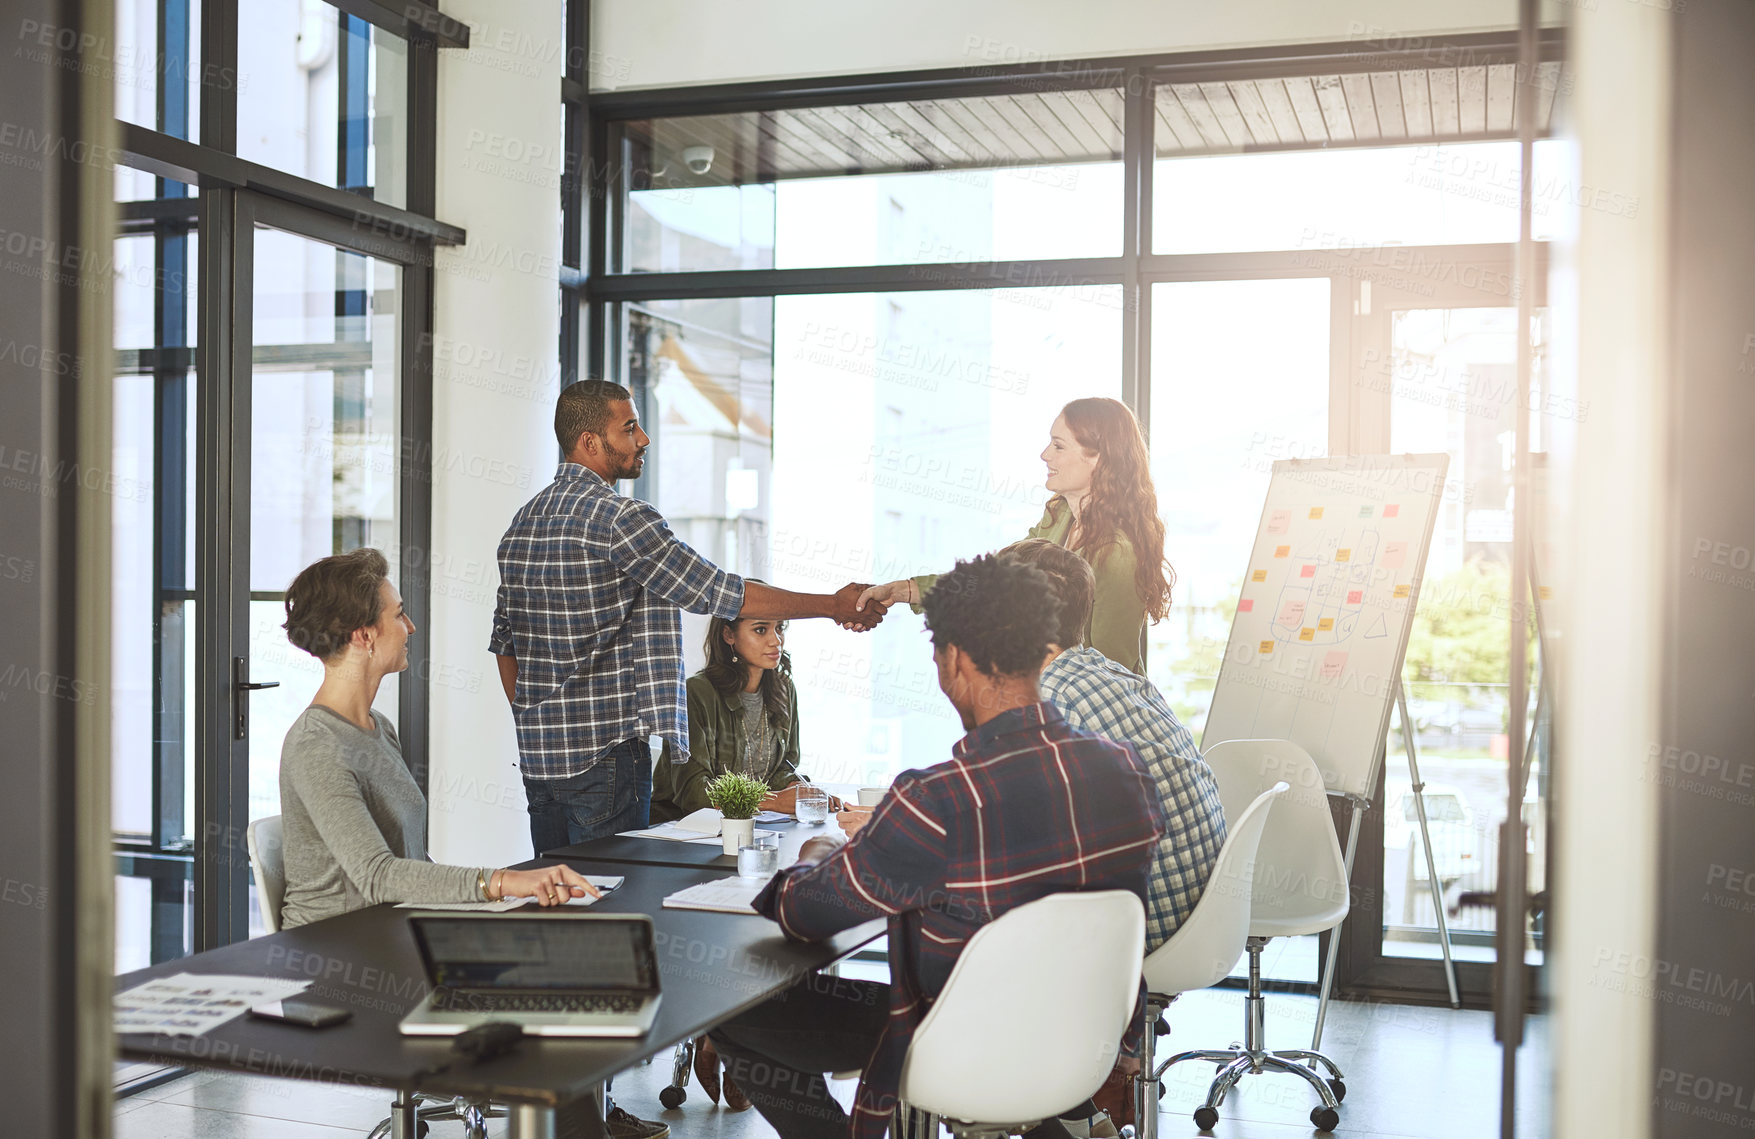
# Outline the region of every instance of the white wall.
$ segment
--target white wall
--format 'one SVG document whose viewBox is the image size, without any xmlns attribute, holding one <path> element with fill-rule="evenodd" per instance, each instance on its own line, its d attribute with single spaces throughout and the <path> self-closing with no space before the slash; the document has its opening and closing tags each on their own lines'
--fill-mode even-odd
<svg viewBox="0 0 1755 1139">
<path fill-rule="evenodd" d="M 429 638 L 432 664 L 430 844 L 434 858 L 453 863 L 503 865 L 532 856 L 512 720 L 487 643 L 498 579 L 494 551 L 513 513 L 551 478 L 558 454 L 551 422 L 558 379 L 559 152 L 561 125 L 559 87 L 564 53 L 552 49 L 562 33 L 559 0 L 498 4 L 488 0 L 447 0 L 446 12 L 472 25 L 474 47 L 439 52 L 437 216 L 468 230 L 465 247 L 439 250 L 436 265 L 433 553 L 431 617 L 422 633 Z"/>
<path fill-rule="evenodd" d="M 1208 50 L 1276 44 L 1377 40 L 1457 34 L 1515 27 L 1515 6 L 1508 0 L 1267 0 L 1091 0 L 1077 5 L 1064 0 L 889 0 L 885 3 L 807 0 L 594 0 L 591 68 L 593 89 L 637 88 L 943 67 L 979 67 L 1045 60 Z"/>
<path fill-rule="evenodd" d="M 1655 788 L 1640 776 L 1649 742 L 1659 740 L 1659 699 L 1665 679 L 1663 657 L 1666 451 L 1670 333 L 1666 320 L 1670 274 L 1671 14 L 1650 6 L 1605 3 L 1576 13 L 1569 50 L 1576 68 L 1574 129 L 1580 160 L 1576 183 L 1631 194 L 1640 205 L 1634 214 L 1581 210 L 1575 259 L 1576 309 L 1557 322 L 1575 327 L 1577 395 L 1590 414 L 1576 432 L 1567 572 L 1555 596 L 1563 611 L 1555 800 L 1557 879 L 1550 979 L 1554 995 L 1554 1135 L 1572 1139 L 1645 1136 L 1649 1133 L 1653 1084 L 1653 1005 L 1625 975 L 1642 975 L 1653 953 L 1658 839 Z"/>
</svg>

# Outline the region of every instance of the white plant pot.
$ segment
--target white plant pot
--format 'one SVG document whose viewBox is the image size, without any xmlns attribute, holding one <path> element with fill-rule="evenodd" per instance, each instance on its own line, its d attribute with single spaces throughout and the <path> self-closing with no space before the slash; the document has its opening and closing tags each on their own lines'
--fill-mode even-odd
<svg viewBox="0 0 1755 1139">
<path fill-rule="evenodd" d="M 724 853 L 735 858 L 741 846 L 752 845 L 754 836 L 754 819 L 733 819 L 727 818 L 722 821 L 721 833 Z"/>
</svg>

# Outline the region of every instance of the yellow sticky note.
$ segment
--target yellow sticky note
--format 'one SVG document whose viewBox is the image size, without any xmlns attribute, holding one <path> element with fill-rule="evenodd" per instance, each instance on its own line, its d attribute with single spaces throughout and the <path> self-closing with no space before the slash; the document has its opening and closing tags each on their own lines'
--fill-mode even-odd
<svg viewBox="0 0 1755 1139">
<path fill-rule="evenodd" d="M 1289 545 L 1276 546 L 1274 558 L 1285 558 L 1289 556 Z"/>
<path fill-rule="evenodd" d="M 1345 562 L 1350 561 L 1351 548 L 1341 548 L 1336 551 L 1335 560 L 1338 562 Z"/>
<path fill-rule="evenodd" d="M 1265 582 L 1267 578 L 1267 570 L 1254 570 L 1251 576 L 1251 580 L 1258 583 Z"/>
<path fill-rule="evenodd" d="M 1309 627 L 1305 627 L 1301 629 L 1299 636 L 1300 641 L 1312 641 L 1313 639 L 1315 630 Z"/>
<path fill-rule="evenodd" d="M 1324 508 L 1320 507 L 1310 508 L 1308 516 L 1310 520 L 1320 520 L 1323 516 Z"/>
<path fill-rule="evenodd" d="M 1318 631 L 1329 631 L 1333 629 L 1334 622 L 1332 618 L 1323 618 L 1319 620 Z"/>
<path fill-rule="evenodd" d="M 1542 601 L 1551 600 L 1552 596 L 1552 588 L 1544 586 L 1539 589 L 1539 596 Z"/>
<path fill-rule="evenodd" d="M 1407 598 L 1410 593 L 1410 586 L 1407 584 L 1401 584 L 1394 587 L 1393 593 L 1393 597 L 1398 599 Z"/>
<path fill-rule="evenodd" d="M 1262 654 L 1271 654 L 1274 643 L 1272 640 L 1265 640 L 1260 642 L 1259 651 Z"/>
</svg>

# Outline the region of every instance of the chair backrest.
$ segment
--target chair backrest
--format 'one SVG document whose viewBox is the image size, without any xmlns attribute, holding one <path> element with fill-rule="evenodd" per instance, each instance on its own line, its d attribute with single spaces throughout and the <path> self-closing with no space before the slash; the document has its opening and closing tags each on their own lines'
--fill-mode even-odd
<svg viewBox="0 0 1755 1139">
<path fill-rule="evenodd" d="M 903 1071 L 899 1095 L 910 1106 L 955 1120 L 1000 1124 L 1039 1121 L 1072 1107 L 1096 1092 L 1110 1072 L 1137 999 L 1144 940 L 1144 910 L 1137 896 L 1127 890 L 1054 894 L 1016 908 L 977 931 L 964 948 L 941 995 L 913 1038 Z"/>
<path fill-rule="evenodd" d="M 1324 779 L 1313 758 L 1300 745 L 1284 739 L 1228 740 L 1215 745 L 1203 756 L 1213 771 L 1228 820 L 1267 788 L 1284 781 L 1291 790 L 1277 803 L 1256 855 L 1251 931 L 1255 936 L 1284 936 L 1328 930 L 1345 918 L 1349 905 L 1349 886 Z"/>
<path fill-rule="evenodd" d="M 247 826 L 246 843 L 257 891 L 259 905 L 266 930 L 271 933 L 278 931 L 285 889 L 282 816 L 274 815 L 251 821 Z"/>
<path fill-rule="evenodd" d="M 1227 836 L 1194 910 L 1177 928 L 1172 937 L 1144 960 L 1143 971 L 1149 992 L 1170 996 L 1207 987 L 1226 977 L 1243 952 L 1250 929 L 1255 859 L 1274 804 L 1290 790 L 1285 782 L 1279 782 L 1256 797 L 1228 827 Z"/>
</svg>

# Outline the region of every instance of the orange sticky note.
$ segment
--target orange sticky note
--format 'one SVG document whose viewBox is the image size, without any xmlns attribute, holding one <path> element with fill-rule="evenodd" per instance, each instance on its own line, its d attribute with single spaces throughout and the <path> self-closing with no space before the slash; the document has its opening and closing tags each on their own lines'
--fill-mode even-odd
<svg viewBox="0 0 1755 1139">
<path fill-rule="evenodd" d="M 1270 640 L 1263 640 L 1258 647 L 1261 654 L 1271 654 L 1274 642 Z"/>
<path fill-rule="evenodd" d="M 1323 516 L 1324 508 L 1320 507 L 1310 508 L 1308 516 L 1310 520 L 1320 520 Z"/>
<path fill-rule="evenodd" d="M 1338 562 L 1345 562 L 1350 561 L 1351 548 L 1341 548 L 1336 551 L 1335 560 Z"/>
<path fill-rule="evenodd" d="M 1289 556 L 1289 545 L 1276 546 L 1274 558 L 1285 558 Z"/>
<path fill-rule="evenodd" d="M 1401 584 L 1394 587 L 1393 593 L 1393 597 L 1399 599 L 1408 597 L 1410 592 L 1410 585 L 1406 584 Z"/>
<path fill-rule="evenodd" d="M 1552 596 L 1552 588 L 1544 586 L 1539 589 L 1539 596 L 1541 600 L 1550 600 Z"/>
<path fill-rule="evenodd" d="M 1383 507 L 1382 517 L 1387 518 L 1396 518 L 1399 514 L 1399 504 L 1390 504 Z"/>
<path fill-rule="evenodd" d="M 1307 564 L 1301 567 L 1300 574 L 1300 578 L 1313 578 L 1315 573 L 1316 567 L 1313 565 Z"/>
<path fill-rule="evenodd" d="M 1313 640 L 1315 630 L 1309 627 L 1305 627 L 1301 629 L 1299 636 L 1300 641 L 1304 641 L 1308 642 Z"/>
<path fill-rule="evenodd" d="M 1333 629 L 1334 622 L 1332 618 L 1321 618 L 1317 627 L 1319 631 L 1329 631 Z"/>
<path fill-rule="evenodd" d="M 1266 581 L 1267 575 L 1267 571 L 1263 570 L 1254 570 L 1251 576 L 1251 580 L 1258 583 Z"/>
</svg>

